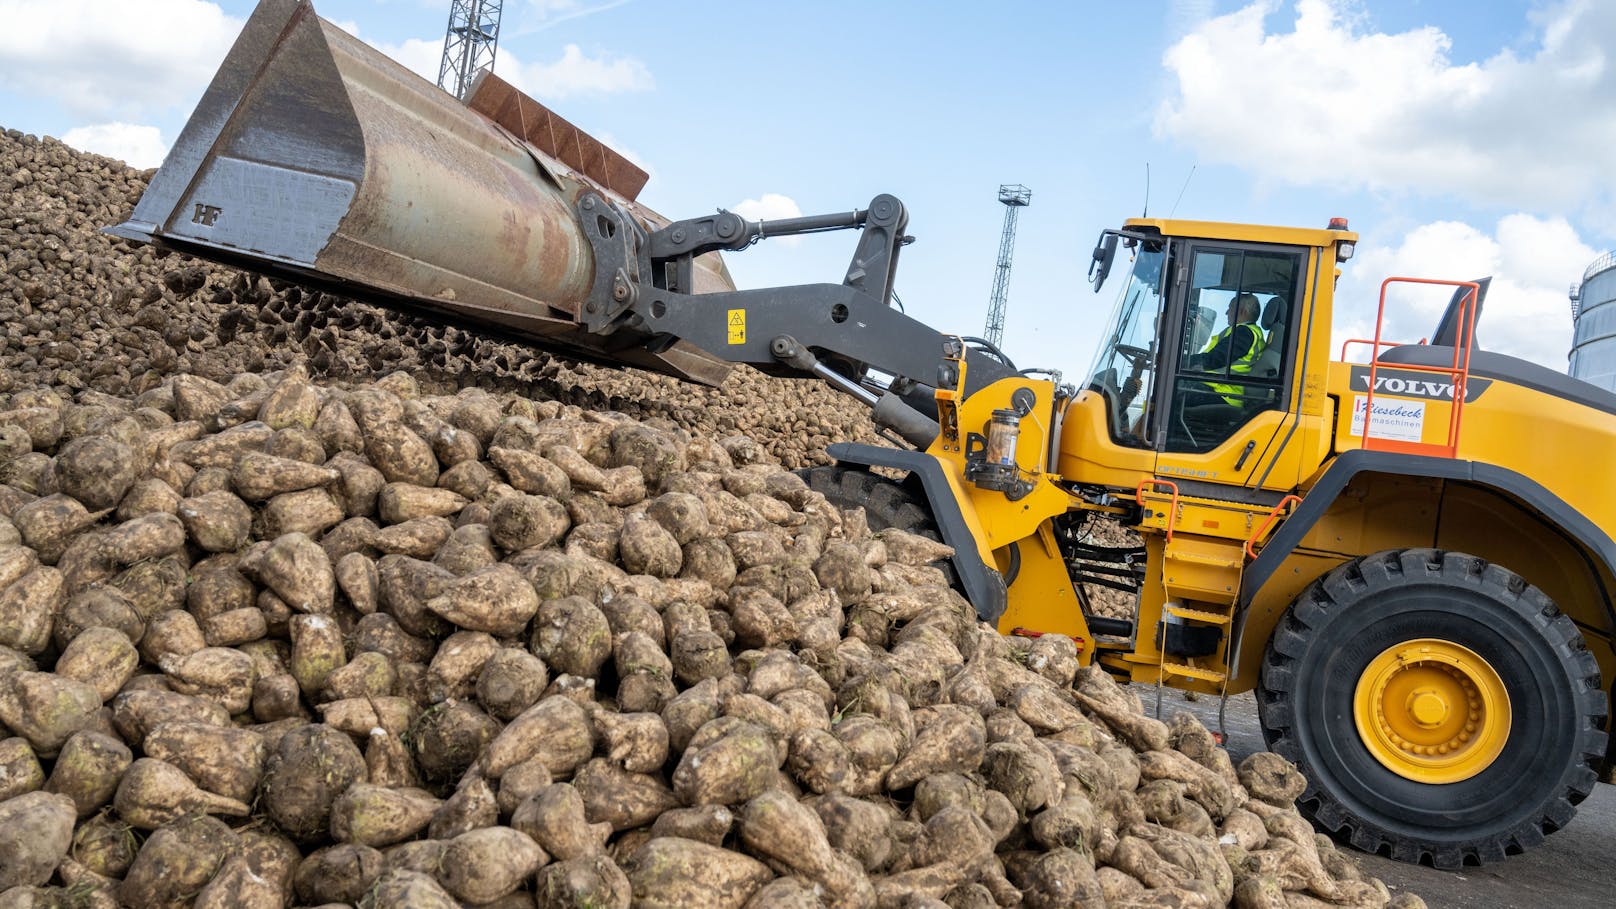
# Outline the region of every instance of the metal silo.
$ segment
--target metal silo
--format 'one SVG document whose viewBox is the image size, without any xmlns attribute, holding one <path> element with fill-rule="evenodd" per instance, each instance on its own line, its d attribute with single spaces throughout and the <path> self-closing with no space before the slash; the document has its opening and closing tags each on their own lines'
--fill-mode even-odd
<svg viewBox="0 0 1616 909">
<path fill-rule="evenodd" d="M 1574 335 L 1568 370 L 1570 375 L 1608 390 L 1616 391 L 1616 250 L 1598 258 L 1587 268 L 1580 283 L 1570 288 L 1574 317 Z"/>
</svg>

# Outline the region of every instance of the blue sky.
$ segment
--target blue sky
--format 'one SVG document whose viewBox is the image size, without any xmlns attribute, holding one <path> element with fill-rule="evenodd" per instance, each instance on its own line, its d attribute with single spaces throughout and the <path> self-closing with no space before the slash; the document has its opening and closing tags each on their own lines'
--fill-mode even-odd
<svg viewBox="0 0 1616 909">
<path fill-rule="evenodd" d="M 1591 0 L 1540 3 L 1340 0 L 1178 0 L 1169 3 L 657 2 L 650 0 L 507 0 L 497 71 L 653 172 L 641 201 L 673 218 L 724 207 L 764 216 L 846 210 L 888 191 L 906 202 L 916 243 L 904 251 L 897 288 L 911 314 L 948 331 L 982 333 L 1003 214 L 997 185 L 1022 182 L 1034 195 L 1021 214 L 1004 345 L 1019 365 L 1058 368 L 1072 376 L 1087 368 L 1115 288 L 1096 296 L 1081 279 L 1096 233 L 1142 211 L 1150 169 L 1150 213 L 1203 219 L 1314 226 L 1344 215 L 1364 238 L 1342 281 L 1335 319 L 1338 336 L 1362 335 L 1373 313 L 1375 288 L 1388 273 L 1457 278 L 1494 274 L 1482 344 L 1564 369 L 1571 327 L 1566 291 L 1595 256 L 1616 244 L 1616 25 L 1616 4 Z M 152 166 L 177 132 L 253 4 L 240 0 L 0 0 L 0 19 L 14 24 L 0 40 L 0 124 Z M 449 0 L 315 0 L 317 11 L 417 69 L 436 73 Z M 764 244 L 728 258 L 741 286 L 839 280 L 854 237 L 842 233 Z M 1435 324 L 1435 301 L 1412 298 L 1390 333 L 1415 341 Z"/>
</svg>

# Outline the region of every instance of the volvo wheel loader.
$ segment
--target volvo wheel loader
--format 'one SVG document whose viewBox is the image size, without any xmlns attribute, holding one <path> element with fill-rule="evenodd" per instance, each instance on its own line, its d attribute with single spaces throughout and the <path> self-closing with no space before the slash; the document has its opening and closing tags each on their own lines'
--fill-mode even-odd
<svg viewBox="0 0 1616 909">
<path fill-rule="evenodd" d="M 728 212 L 669 222 L 632 201 L 645 175 L 540 105 L 488 74 L 464 105 L 318 17 L 302 0 L 265 0 L 254 14 L 132 216 L 111 232 L 604 361 L 715 383 L 737 362 L 776 376 L 818 377 L 863 402 L 898 445 L 835 444 L 807 479 L 834 502 L 863 505 L 873 522 L 934 533 L 953 547 L 953 576 L 982 617 L 1008 634 L 1066 633 L 1079 642 L 1083 659 L 1130 681 L 1225 696 L 1254 690 L 1268 746 L 1298 764 L 1309 782 L 1301 803 L 1319 826 L 1366 850 L 1446 868 L 1494 860 L 1532 847 L 1569 822 L 1608 757 L 1604 731 L 1616 669 L 1616 494 L 1602 458 L 1616 448 L 1616 395 L 1473 343 L 1486 282 L 1450 282 L 1455 302 L 1430 343 L 1360 342 L 1359 355 L 1330 348 L 1336 280 L 1357 239 L 1342 221 L 1317 230 L 1141 218 L 1102 233 L 1089 268 L 1093 286 L 1116 301 L 1092 367 L 1076 383 L 1016 366 L 1001 352 L 927 326 L 890 305 L 898 255 L 909 240 L 907 209 L 890 195 L 845 213 L 754 223 Z M 838 283 L 736 291 L 717 256 L 769 237 L 834 229 L 859 231 L 850 266 Z M 1087 595 L 1100 587 L 1137 594 L 1134 621 L 1096 616 Z M 1103 520 L 1133 528 L 1142 546 L 1102 546 L 1091 531 Z M 1253 340 L 1220 361 L 1217 338 L 1242 331 Z"/>
</svg>

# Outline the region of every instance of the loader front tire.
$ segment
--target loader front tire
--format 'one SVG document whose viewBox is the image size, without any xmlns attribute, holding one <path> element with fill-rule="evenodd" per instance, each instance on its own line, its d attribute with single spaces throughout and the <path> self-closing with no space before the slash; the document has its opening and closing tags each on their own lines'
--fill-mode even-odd
<svg viewBox="0 0 1616 909">
<path fill-rule="evenodd" d="M 1295 763 L 1308 782 L 1298 805 L 1316 824 L 1365 851 L 1446 869 L 1495 861 L 1535 846 L 1569 821 L 1594 784 L 1605 747 L 1606 700 L 1596 663 L 1575 626 L 1546 595 L 1509 570 L 1463 553 L 1413 549 L 1379 553 L 1345 563 L 1312 584 L 1290 607 L 1268 643 L 1257 693 L 1260 719 L 1270 749 Z"/>
<path fill-rule="evenodd" d="M 840 508 L 862 507 L 870 530 L 879 531 L 891 528 L 905 531 L 942 542 L 942 536 L 924 499 L 914 494 L 900 482 L 859 469 L 852 469 L 836 466 L 823 466 L 797 470 L 811 489 L 824 495 L 828 502 Z M 951 563 L 945 560 L 932 564 L 942 571 L 951 586 L 958 587 L 958 577 Z"/>
</svg>

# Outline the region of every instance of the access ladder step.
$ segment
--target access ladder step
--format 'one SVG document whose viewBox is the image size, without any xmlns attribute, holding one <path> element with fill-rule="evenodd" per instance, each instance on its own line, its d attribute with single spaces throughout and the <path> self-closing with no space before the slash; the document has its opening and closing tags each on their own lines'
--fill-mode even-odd
<svg viewBox="0 0 1616 909">
<path fill-rule="evenodd" d="M 1240 559 L 1216 555 L 1211 555 L 1180 550 L 1169 549 L 1166 554 L 1167 559 L 1174 561 L 1212 568 L 1232 569 L 1241 567 Z"/>
<path fill-rule="evenodd" d="M 1238 595 L 1242 571 L 1240 544 L 1227 539 L 1181 534 L 1165 545 L 1161 573 L 1168 600 L 1199 603 L 1214 608 L 1234 603 Z"/>
<path fill-rule="evenodd" d="M 1230 615 L 1169 604 L 1165 608 L 1168 614 L 1191 620 L 1216 624 L 1229 624 L 1232 618 Z"/>
<path fill-rule="evenodd" d="M 1227 678 L 1226 674 L 1215 670 L 1205 669 L 1188 665 L 1165 662 L 1162 665 L 1163 674 L 1174 675 L 1197 679 L 1210 682 L 1224 682 Z"/>
</svg>

